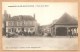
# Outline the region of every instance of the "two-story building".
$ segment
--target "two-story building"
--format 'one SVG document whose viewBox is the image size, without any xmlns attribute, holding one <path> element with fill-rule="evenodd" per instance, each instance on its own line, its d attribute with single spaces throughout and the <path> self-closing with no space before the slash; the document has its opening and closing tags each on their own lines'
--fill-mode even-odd
<svg viewBox="0 0 80 52">
<path fill-rule="evenodd" d="M 34 16 L 27 15 L 23 15 L 13 16 L 12 17 L 5 12 L 4 15 L 4 16 L 6 19 L 6 26 L 5 24 L 6 28 L 6 33 L 11 34 L 9 33 L 14 33 L 16 36 L 16 34 L 21 35 L 38 35 L 38 28 L 39 24 L 37 22 L 35 18 L 35 13 Z"/>
</svg>

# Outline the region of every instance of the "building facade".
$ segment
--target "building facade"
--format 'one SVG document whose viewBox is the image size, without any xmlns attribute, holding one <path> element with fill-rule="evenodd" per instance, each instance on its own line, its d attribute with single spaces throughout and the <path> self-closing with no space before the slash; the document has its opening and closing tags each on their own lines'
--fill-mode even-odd
<svg viewBox="0 0 80 52">
<path fill-rule="evenodd" d="M 35 18 L 35 13 L 34 16 L 26 15 L 20 15 L 11 17 L 9 14 L 8 15 L 6 11 L 4 14 L 4 15 L 6 22 L 5 26 L 6 30 L 6 34 L 10 34 L 21 35 L 26 35 L 24 36 L 31 35 L 38 35 L 38 28 L 39 24 L 37 22 Z"/>
<path fill-rule="evenodd" d="M 3 22 L 4 26 L 3 30 L 4 32 L 2 33 L 6 34 L 6 36 L 14 34 L 12 35 L 22 35 L 27 36 L 27 35 L 31 36 L 36 35 L 45 36 L 43 35 L 50 36 L 67 36 L 74 35 L 78 35 L 78 31 L 77 33 L 78 27 L 78 21 L 74 18 L 68 14 L 66 13 L 62 15 L 64 16 L 62 16 L 58 19 L 53 21 L 53 23 L 49 25 L 45 25 L 41 26 L 38 24 L 36 19 L 35 18 L 35 13 L 34 16 L 27 15 L 23 15 L 13 16 L 11 18 L 10 14 L 7 14 L 6 10 L 4 13 L 4 21 L 3 19 L 4 23 Z"/>
<path fill-rule="evenodd" d="M 76 19 L 69 15 L 70 14 L 64 13 L 66 14 L 62 14 L 64 15 L 58 19 L 51 27 L 51 34 L 54 36 L 67 36 L 74 35 L 72 36 L 78 35 L 77 28 L 78 30 L 78 23 L 77 19 Z"/>
</svg>

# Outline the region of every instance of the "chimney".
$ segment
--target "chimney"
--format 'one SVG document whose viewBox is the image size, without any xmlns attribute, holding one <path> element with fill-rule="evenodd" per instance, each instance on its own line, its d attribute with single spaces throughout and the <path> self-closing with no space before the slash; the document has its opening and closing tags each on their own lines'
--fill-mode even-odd
<svg viewBox="0 0 80 52">
<path fill-rule="evenodd" d="M 34 15 L 34 20 L 35 18 L 35 13 Z"/>
<path fill-rule="evenodd" d="M 8 16 L 7 12 L 8 11 L 4 10 L 4 19 L 5 21 Z"/>
<path fill-rule="evenodd" d="M 4 10 L 4 16 L 8 15 L 6 10 Z"/>
</svg>

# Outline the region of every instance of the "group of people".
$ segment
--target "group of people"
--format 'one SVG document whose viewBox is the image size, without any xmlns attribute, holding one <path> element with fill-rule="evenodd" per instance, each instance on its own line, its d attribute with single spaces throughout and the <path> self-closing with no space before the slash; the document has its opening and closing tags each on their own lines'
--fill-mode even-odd
<svg viewBox="0 0 80 52">
<path fill-rule="evenodd" d="M 12 37 L 23 36 L 31 36 L 35 35 L 35 32 L 26 32 L 23 31 L 19 32 L 14 32 L 6 33 L 6 37 Z"/>
<path fill-rule="evenodd" d="M 20 35 L 26 36 L 30 36 L 35 35 L 35 32 L 26 32 L 23 31 L 18 33 Z"/>
<path fill-rule="evenodd" d="M 75 29 L 72 29 L 68 30 L 68 32 L 69 36 L 70 34 L 70 37 L 77 35 L 77 33 Z"/>
</svg>

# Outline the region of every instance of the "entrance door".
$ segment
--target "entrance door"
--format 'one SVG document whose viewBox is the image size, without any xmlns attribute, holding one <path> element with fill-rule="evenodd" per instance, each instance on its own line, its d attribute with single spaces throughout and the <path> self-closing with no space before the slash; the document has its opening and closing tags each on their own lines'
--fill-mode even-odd
<svg viewBox="0 0 80 52">
<path fill-rule="evenodd" d="M 24 31 L 24 28 L 22 28 L 22 31 Z"/>
<path fill-rule="evenodd" d="M 56 35 L 59 36 L 66 36 L 67 34 L 67 28 L 63 27 L 58 27 L 56 30 Z"/>
</svg>

